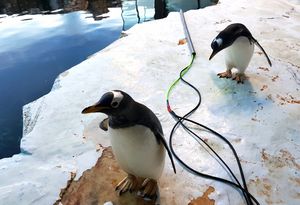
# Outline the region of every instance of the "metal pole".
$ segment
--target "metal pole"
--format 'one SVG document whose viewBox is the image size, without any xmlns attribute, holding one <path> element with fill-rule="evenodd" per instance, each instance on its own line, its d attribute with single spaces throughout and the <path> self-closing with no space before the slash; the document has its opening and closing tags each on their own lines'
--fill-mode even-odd
<svg viewBox="0 0 300 205">
<path fill-rule="evenodd" d="M 194 48 L 189 32 L 185 19 L 184 15 L 182 10 L 180 10 L 181 21 L 182 21 L 183 26 L 186 39 L 187 39 L 188 45 L 191 55 L 196 55 L 196 53 L 194 49 Z"/>
</svg>

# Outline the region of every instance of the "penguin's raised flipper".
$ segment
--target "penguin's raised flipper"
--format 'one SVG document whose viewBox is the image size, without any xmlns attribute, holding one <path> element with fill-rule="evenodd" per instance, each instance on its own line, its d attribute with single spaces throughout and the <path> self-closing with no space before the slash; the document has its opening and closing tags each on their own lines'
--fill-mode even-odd
<svg viewBox="0 0 300 205">
<path fill-rule="evenodd" d="M 107 131 L 108 129 L 108 120 L 110 119 L 107 118 L 105 119 L 104 120 L 100 122 L 99 126 L 102 130 Z"/>
<path fill-rule="evenodd" d="M 264 49 L 263 48 L 259 43 L 257 40 L 252 37 L 252 39 L 255 44 L 256 45 L 257 45 L 264 54 L 267 59 L 268 62 L 271 67 L 272 67 L 272 65 L 271 61 L 268 56 Z"/>
</svg>

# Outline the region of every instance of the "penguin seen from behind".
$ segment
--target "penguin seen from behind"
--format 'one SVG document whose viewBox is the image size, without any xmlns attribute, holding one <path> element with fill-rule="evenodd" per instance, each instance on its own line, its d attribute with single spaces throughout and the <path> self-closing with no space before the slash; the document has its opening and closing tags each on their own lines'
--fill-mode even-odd
<svg viewBox="0 0 300 205">
<path fill-rule="evenodd" d="M 235 23 L 228 26 L 215 37 L 211 44 L 213 51 L 209 59 L 210 60 L 221 50 L 225 49 L 225 57 L 226 71 L 218 74 L 219 78 L 231 78 L 239 83 L 243 83 L 244 77 L 245 79 L 244 73 L 249 64 L 253 54 L 254 50 L 254 44 L 258 46 L 265 56 L 270 66 L 273 66 L 267 54 L 263 48 L 258 42 L 252 35 L 245 25 L 239 23 Z M 238 70 L 235 76 L 233 77 L 231 72 L 232 68 L 236 68 Z"/>
</svg>

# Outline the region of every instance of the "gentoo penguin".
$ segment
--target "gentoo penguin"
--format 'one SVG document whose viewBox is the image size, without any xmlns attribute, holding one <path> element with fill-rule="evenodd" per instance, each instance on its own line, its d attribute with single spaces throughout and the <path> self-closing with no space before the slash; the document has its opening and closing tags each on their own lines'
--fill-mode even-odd
<svg viewBox="0 0 300 205">
<path fill-rule="evenodd" d="M 171 160 L 175 174 L 176 172 L 171 153 L 163 136 L 163 131 L 160 122 L 154 113 L 144 105 L 137 102 L 125 92 L 118 90 L 114 90 L 104 94 L 97 103 L 84 109 L 81 113 L 90 113 L 99 112 L 104 113 L 109 116 L 99 124 L 101 128 L 108 131 L 114 155 L 121 168 L 129 175 L 116 186 L 116 190 L 121 194 L 129 190 L 130 192 L 138 190 L 137 189 L 139 185 L 141 187 L 138 193 L 143 197 L 152 199 L 156 198 L 156 192 L 158 188 L 157 181 L 160 177 L 164 168 L 165 154 L 166 149 Z M 138 183 L 138 179 L 142 178 L 143 182 L 141 186 Z"/>
<path fill-rule="evenodd" d="M 236 75 L 233 79 L 237 81 L 237 83 L 243 83 L 244 73 L 252 57 L 254 50 L 254 44 L 259 47 L 266 57 L 270 66 L 272 66 L 271 62 L 266 52 L 246 27 L 246 26 L 240 23 L 235 23 L 228 26 L 222 31 L 218 34 L 211 44 L 213 51 L 209 59 L 210 60 L 220 51 L 226 48 L 225 53 L 225 62 L 227 69 L 226 71 L 218 74 L 219 78 L 232 78 L 232 74 L 231 69 L 235 67 L 238 71 Z"/>
</svg>

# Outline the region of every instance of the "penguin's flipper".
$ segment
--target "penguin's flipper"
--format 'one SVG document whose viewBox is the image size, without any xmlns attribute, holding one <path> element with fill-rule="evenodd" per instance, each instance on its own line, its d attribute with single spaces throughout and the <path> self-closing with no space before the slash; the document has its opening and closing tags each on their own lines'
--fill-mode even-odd
<svg viewBox="0 0 300 205">
<path fill-rule="evenodd" d="M 102 121 L 101 122 L 99 125 L 99 126 L 102 130 L 107 131 L 108 129 L 108 120 L 110 119 L 106 118 Z"/>
<path fill-rule="evenodd" d="M 176 174 L 176 170 L 172 155 L 172 154 L 164 137 L 162 127 L 159 120 L 153 112 L 148 108 L 144 105 L 138 103 L 137 105 L 139 110 L 139 117 L 135 122 L 135 124 L 138 124 L 143 125 L 147 127 L 151 130 L 155 137 L 158 144 L 159 144 L 162 142 L 163 145 L 167 151 L 172 164 L 173 169 L 175 174 Z M 144 115 L 144 113 L 147 113 L 147 117 L 140 117 Z"/>
<path fill-rule="evenodd" d="M 156 138 L 158 141 L 158 143 L 162 142 L 163 145 L 167 151 L 172 164 L 173 169 L 175 174 L 176 174 L 176 170 L 174 161 L 173 160 L 172 154 L 170 150 L 164 137 L 163 138 L 163 134 L 159 132 L 154 132 L 154 134 Z"/>
<path fill-rule="evenodd" d="M 264 54 L 267 59 L 270 66 L 272 66 L 271 60 L 269 58 L 267 54 L 263 48 L 259 43 L 257 40 L 252 37 L 253 41 L 254 41 L 255 45 L 257 45 Z"/>
</svg>

